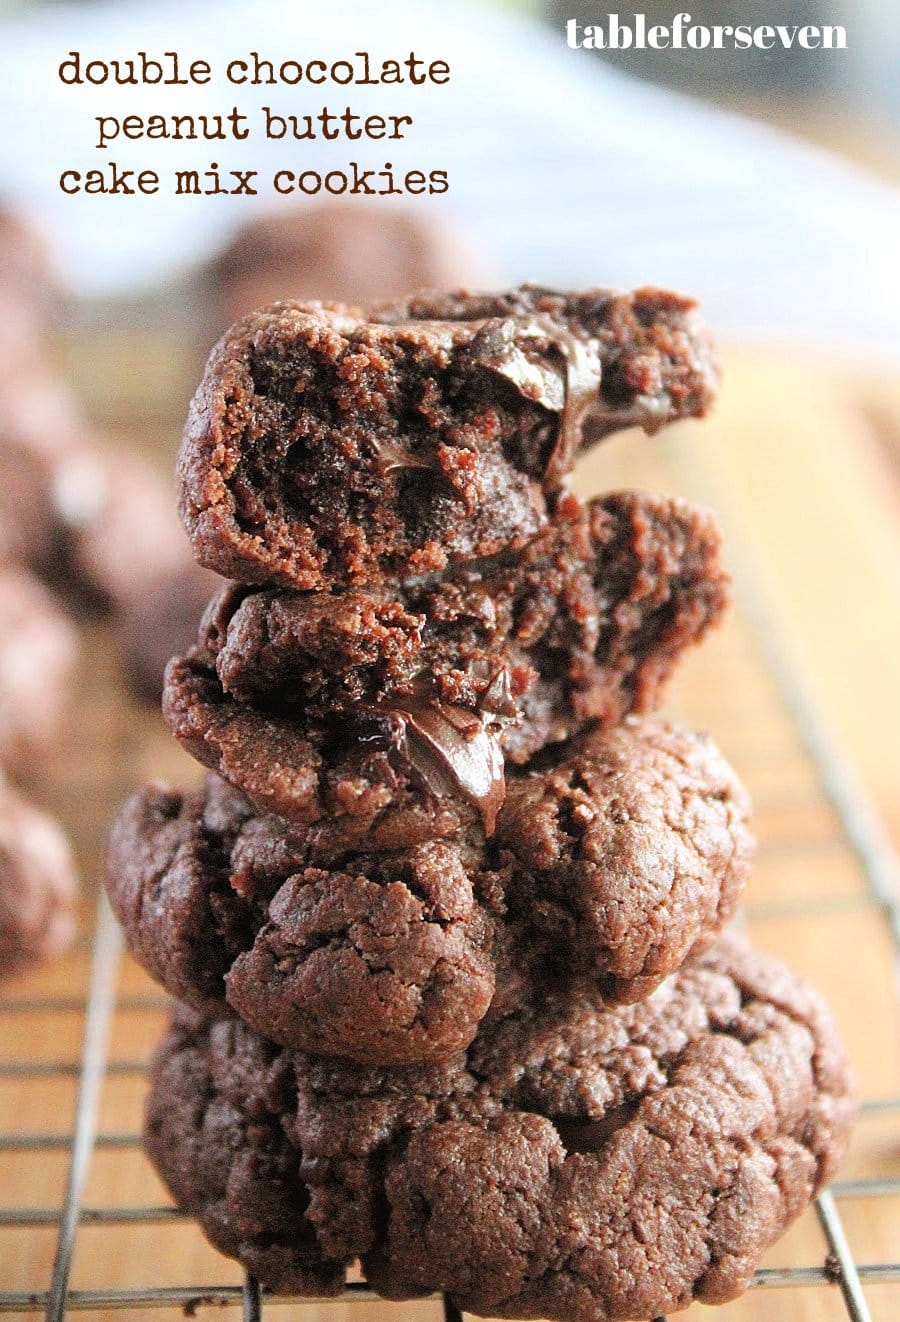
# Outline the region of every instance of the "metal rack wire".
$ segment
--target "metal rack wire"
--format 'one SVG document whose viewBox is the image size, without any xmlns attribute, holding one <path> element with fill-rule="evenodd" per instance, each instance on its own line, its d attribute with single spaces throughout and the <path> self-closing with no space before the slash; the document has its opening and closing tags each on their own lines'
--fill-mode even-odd
<svg viewBox="0 0 900 1322">
<path fill-rule="evenodd" d="M 216 1284 L 70 1289 L 70 1276 L 79 1228 L 87 1226 L 162 1225 L 183 1220 L 181 1213 L 169 1206 L 94 1207 L 85 1205 L 84 1194 L 89 1163 L 94 1152 L 140 1148 L 140 1133 L 98 1130 L 98 1104 L 104 1080 L 113 1075 L 143 1075 L 145 1060 L 107 1057 L 110 1028 L 116 1011 L 162 1008 L 166 1000 L 156 996 L 116 997 L 121 938 L 104 897 L 97 906 L 87 998 L 50 996 L 0 1000 L 0 1014 L 23 1014 L 70 1010 L 84 1012 L 84 1043 L 80 1061 L 0 1061 L 0 1078 L 77 1077 L 77 1101 L 72 1132 L 0 1134 L 0 1153 L 68 1152 L 68 1172 L 62 1204 L 57 1208 L 9 1207 L 0 1209 L 0 1237 L 8 1227 L 56 1226 L 55 1260 L 48 1288 L 38 1291 L 0 1291 L 0 1314 L 43 1315 L 52 1322 L 79 1311 L 138 1310 L 178 1307 L 190 1315 L 207 1305 L 239 1311 L 249 1322 L 282 1305 L 328 1301 L 294 1300 L 273 1297 L 248 1276 L 242 1285 Z M 768 671 L 774 679 L 797 740 L 813 763 L 820 788 L 840 827 L 840 847 L 851 850 L 867 888 L 862 903 L 880 916 L 900 967 L 900 917 L 897 858 L 864 797 L 836 751 L 752 583 L 738 575 L 742 611 Z M 838 1290 L 851 1322 L 872 1322 L 865 1291 L 872 1286 L 898 1286 L 896 1315 L 900 1317 L 900 1261 L 857 1261 L 848 1242 L 841 1209 L 853 1201 L 900 1197 L 900 1177 L 877 1176 L 839 1182 L 818 1198 L 817 1213 L 828 1254 L 821 1265 L 761 1269 L 753 1277 L 753 1290 Z M 900 1128 L 899 1095 L 865 1101 L 864 1117 L 896 1116 Z M 377 1297 L 362 1284 L 351 1284 L 340 1297 L 347 1301 L 371 1301 Z M 828 900 L 814 900 L 793 909 L 794 914 L 814 916 L 828 910 Z M 449 1301 L 434 1297 L 447 1322 L 457 1322 L 459 1313 Z"/>
</svg>

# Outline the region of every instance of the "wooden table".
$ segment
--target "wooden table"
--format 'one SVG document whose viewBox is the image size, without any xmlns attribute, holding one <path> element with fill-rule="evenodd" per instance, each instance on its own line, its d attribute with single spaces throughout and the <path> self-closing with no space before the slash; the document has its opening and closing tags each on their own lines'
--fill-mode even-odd
<svg viewBox="0 0 900 1322">
<path fill-rule="evenodd" d="M 747 897 L 746 922 L 759 945 L 788 959 L 828 995 L 847 1041 L 867 1105 L 835 1193 L 835 1207 L 873 1319 L 892 1322 L 900 1316 L 900 1275 L 880 1279 L 879 1264 L 900 1262 L 900 1023 L 897 1002 L 897 955 L 885 902 L 891 863 L 865 805 L 874 805 L 895 843 L 900 839 L 900 806 L 896 793 L 900 723 L 897 664 L 900 648 L 900 393 L 889 380 L 868 379 L 787 354 L 731 351 L 721 408 L 708 423 L 684 425 L 654 441 L 629 433 L 590 456 L 578 478 L 583 493 L 620 484 L 677 491 L 715 506 L 725 526 L 739 603 L 727 625 L 683 666 L 670 705 L 681 718 L 711 731 L 740 770 L 754 795 L 760 852 Z M 61 812 L 76 838 L 86 882 L 83 940 L 77 951 L 51 968 L 0 988 L 0 1205 L 28 1213 L 29 1224 L 0 1224 L 0 1291 L 46 1292 L 52 1277 L 59 1210 L 65 1204 L 85 1025 L 100 1047 L 108 1013 L 108 1066 L 97 1078 L 96 1143 L 85 1142 L 86 1171 L 69 1285 L 75 1291 L 177 1289 L 161 1316 L 176 1318 L 197 1287 L 234 1287 L 233 1315 L 239 1315 L 241 1273 L 210 1248 L 193 1225 L 172 1215 L 166 1193 L 143 1157 L 138 1140 L 147 1055 L 162 1032 L 166 1005 L 154 985 L 126 958 L 116 967 L 114 929 L 101 924 L 105 949 L 90 1016 L 85 1010 L 98 871 L 106 825 L 124 794 L 144 777 L 195 778 L 196 770 L 169 738 L 157 713 L 134 708 L 121 685 L 109 636 L 97 628 L 90 638 L 67 746 L 32 791 Z M 170 457 L 198 357 L 191 341 L 133 329 L 73 359 L 94 411 Z M 724 1321 L 836 1322 L 848 1315 L 839 1286 L 820 1283 L 829 1247 L 815 1211 L 810 1211 L 768 1255 L 766 1270 L 804 1268 L 801 1286 L 756 1289 L 718 1314 Z M 398 1306 L 376 1303 L 266 1304 L 265 1316 L 327 1322 L 436 1319 L 439 1302 Z M 91 1138 L 91 1078 L 82 1081 L 81 1140 Z M 135 1317 L 136 1303 L 105 1311 L 82 1298 L 87 1317 Z"/>
</svg>

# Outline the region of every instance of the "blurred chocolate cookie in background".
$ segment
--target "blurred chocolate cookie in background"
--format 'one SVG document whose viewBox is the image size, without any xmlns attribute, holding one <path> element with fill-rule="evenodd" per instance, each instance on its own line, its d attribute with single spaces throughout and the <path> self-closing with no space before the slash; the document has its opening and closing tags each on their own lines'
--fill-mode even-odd
<svg viewBox="0 0 900 1322">
<path fill-rule="evenodd" d="M 53 818 L 35 808 L 12 789 L 0 772 L 0 978 L 9 975 L 29 965 L 55 956 L 69 943 L 74 933 L 77 880 L 71 851 L 60 826 Z"/>
<path fill-rule="evenodd" d="M 60 290 L 47 244 L 34 226 L 0 197 L 0 344 L 14 335 L 21 354 L 34 351 L 43 339 L 49 314 L 60 303 Z"/>
<path fill-rule="evenodd" d="M 162 689 L 163 672 L 171 657 L 184 650 L 196 633 L 196 622 L 220 584 L 218 576 L 187 558 L 183 563 L 166 568 L 142 593 L 134 594 L 122 610 L 117 623 L 117 634 L 127 678 L 135 695 L 150 702 L 158 702 Z"/>
<path fill-rule="evenodd" d="M 216 335 L 240 317 L 280 299 L 320 299 L 364 306 L 425 288 L 488 287 L 497 281 L 493 264 L 475 241 L 442 219 L 398 207 L 377 207 L 339 203 L 286 208 L 262 216 L 242 226 L 208 266 L 207 279 L 215 303 Z"/>
<path fill-rule="evenodd" d="M 49 751 L 58 739 L 71 693 L 79 646 L 75 628 L 40 582 L 24 570 L 9 568 L 0 570 L 0 765 L 13 774 L 31 771 L 34 761 Z"/>
</svg>

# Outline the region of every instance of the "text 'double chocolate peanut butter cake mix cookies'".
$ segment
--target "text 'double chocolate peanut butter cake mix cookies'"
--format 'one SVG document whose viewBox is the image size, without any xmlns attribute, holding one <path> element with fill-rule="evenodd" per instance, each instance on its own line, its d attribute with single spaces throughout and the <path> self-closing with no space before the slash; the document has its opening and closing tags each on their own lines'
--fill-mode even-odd
<svg viewBox="0 0 900 1322">
<path fill-rule="evenodd" d="M 721 931 L 737 908 L 752 856 L 746 792 L 711 741 L 653 715 L 680 655 L 721 619 L 729 597 L 715 519 L 682 500 L 626 490 L 581 503 L 567 483 L 579 452 L 616 430 L 705 415 L 717 387 L 716 357 L 693 302 L 663 291 L 560 293 L 530 286 L 500 294 L 426 293 L 366 313 L 337 305 L 282 303 L 242 319 L 214 349 L 190 412 L 178 463 L 181 512 L 199 562 L 230 578 L 210 600 L 191 647 L 168 663 L 162 706 L 174 734 L 209 772 L 195 792 L 150 784 L 127 802 L 109 840 L 106 885 L 135 957 L 182 1003 L 158 1057 L 147 1117 L 147 1149 L 180 1204 L 198 1217 L 211 1240 L 279 1292 L 333 1293 L 356 1258 L 375 1289 L 394 1299 L 443 1290 L 474 1313 L 566 1319 L 640 1318 L 741 1292 L 767 1246 L 805 1206 L 843 1154 L 854 1093 L 834 1028 L 813 992 Z"/>
</svg>

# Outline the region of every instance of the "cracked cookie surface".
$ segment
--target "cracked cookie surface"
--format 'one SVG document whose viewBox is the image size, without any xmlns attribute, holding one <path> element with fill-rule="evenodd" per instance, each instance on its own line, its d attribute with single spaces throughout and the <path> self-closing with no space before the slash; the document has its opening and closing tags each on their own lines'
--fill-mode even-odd
<svg viewBox="0 0 900 1322">
<path fill-rule="evenodd" d="M 180 1009 L 155 1061 L 145 1132 L 148 1152 L 181 1206 L 199 1219 L 212 1242 L 278 1292 L 337 1292 L 349 1263 L 359 1256 L 370 1284 L 387 1297 L 406 1299 L 442 1289 L 464 1310 L 487 1315 L 601 1322 L 674 1312 L 693 1301 L 723 1302 L 741 1293 L 766 1249 L 830 1177 L 845 1148 L 854 1109 L 853 1087 L 833 1024 L 819 996 L 781 965 L 732 936 L 691 962 L 640 1005 L 610 1009 L 588 996 L 546 996 L 484 1026 L 468 1050 L 439 1065 L 386 1069 L 281 1050 L 236 1021 L 209 1021 Z"/>
<path fill-rule="evenodd" d="M 106 866 L 107 888 L 135 956 L 173 995 L 210 1013 L 232 1011 L 269 1038 L 305 1050 L 386 1063 L 443 1059 L 468 1045 L 485 1015 L 502 1016 L 526 1000 L 534 988 L 585 984 L 612 1003 L 636 1000 L 714 938 L 736 907 L 751 858 L 747 797 L 712 742 L 654 720 L 635 721 L 573 741 L 547 768 L 513 778 L 492 839 L 475 826 L 457 838 L 381 853 L 353 851 L 325 860 L 319 836 L 254 812 L 246 798 L 213 776 L 194 796 L 151 785 L 128 801 L 112 834 Z"/>
</svg>

